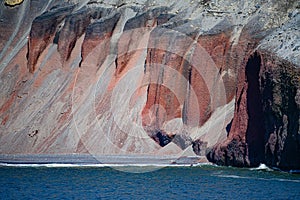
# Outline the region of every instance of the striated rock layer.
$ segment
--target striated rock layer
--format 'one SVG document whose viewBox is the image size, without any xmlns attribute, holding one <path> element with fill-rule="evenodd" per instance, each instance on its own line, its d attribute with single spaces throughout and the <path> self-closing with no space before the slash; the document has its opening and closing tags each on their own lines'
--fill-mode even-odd
<svg viewBox="0 0 300 200">
<path fill-rule="evenodd" d="M 284 169 L 300 169 L 299 109 L 300 105 L 299 72 L 299 5 L 297 1 L 282 2 L 248 1 L 190 1 L 180 0 L 175 2 L 163 1 L 76 1 L 26 1 L 11 8 L 1 3 L 1 28 L 0 43 L 2 50 L 0 56 L 1 97 L 0 102 L 0 154 L 68 154 L 73 153 L 98 155 L 125 154 L 153 155 L 181 157 L 186 156 L 207 155 L 208 160 L 221 165 L 246 166 L 255 166 L 262 162 L 272 166 Z M 6 22 L 10 17 L 15 25 L 9 26 Z M 18 11 L 23 18 L 17 17 Z"/>
</svg>

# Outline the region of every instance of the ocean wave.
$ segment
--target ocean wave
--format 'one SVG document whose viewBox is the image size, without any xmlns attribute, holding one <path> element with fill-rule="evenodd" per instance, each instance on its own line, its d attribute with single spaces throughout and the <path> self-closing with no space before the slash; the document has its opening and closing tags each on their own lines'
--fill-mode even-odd
<svg viewBox="0 0 300 200">
<path fill-rule="evenodd" d="M 258 170 L 269 171 L 273 171 L 273 169 L 269 168 L 269 167 L 262 163 L 257 167 L 255 168 L 250 168 L 250 170 Z"/>
</svg>

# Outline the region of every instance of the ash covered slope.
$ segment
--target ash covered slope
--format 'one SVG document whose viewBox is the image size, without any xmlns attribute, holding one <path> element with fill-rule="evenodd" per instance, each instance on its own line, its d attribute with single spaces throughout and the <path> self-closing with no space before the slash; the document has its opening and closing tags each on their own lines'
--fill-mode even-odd
<svg viewBox="0 0 300 200">
<path fill-rule="evenodd" d="M 61 1 L 25 1 L 14 8 L 0 6 L 5 20 L 14 19 L 18 26 L 10 26 L 2 21 L 1 25 L 6 31 L 1 36 L 1 82 L 0 119 L 0 153 L 5 154 L 25 153 L 29 154 L 38 153 L 143 154 L 168 155 L 204 155 L 206 147 L 210 149 L 208 156 L 209 160 L 223 165 L 252 166 L 264 161 L 271 165 L 283 167 L 282 163 L 294 162 L 286 166 L 297 169 L 300 164 L 297 159 L 299 150 L 299 103 L 297 98 L 299 89 L 299 24 L 298 6 L 296 1 L 287 4 L 270 1 L 181 1 L 72 1 L 68 3 Z M 31 13 L 21 19 L 17 17 L 16 12 Z M 283 42 L 279 44 L 275 36 L 281 32 Z M 284 37 L 290 35 L 289 30 L 293 36 L 286 42 Z M 232 126 L 228 125 L 233 117 Z"/>
</svg>

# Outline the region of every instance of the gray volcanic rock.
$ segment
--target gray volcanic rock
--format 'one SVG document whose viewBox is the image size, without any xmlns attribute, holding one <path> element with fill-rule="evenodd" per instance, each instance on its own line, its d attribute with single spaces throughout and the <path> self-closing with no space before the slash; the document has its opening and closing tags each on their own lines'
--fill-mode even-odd
<svg viewBox="0 0 300 200">
<path fill-rule="evenodd" d="M 207 158 L 212 162 L 222 165 L 245 166 L 256 166 L 261 163 L 284 169 L 300 169 L 299 152 L 299 110 L 300 106 L 299 69 L 299 1 L 235 1 L 231 0 L 205 1 L 184 0 L 172 1 L 159 0 L 153 1 L 114 0 L 88 1 L 71 0 L 67 1 L 26 1 L 11 8 L 1 4 L 0 32 L 0 66 L 1 88 L 0 97 L 0 154 L 86 154 L 99 155 L 126 154 L 176 156 L 187 154 L 191 156 L 207 154 Z M 10 17 L 12 22 L 8 24 Z"/>
</svg>

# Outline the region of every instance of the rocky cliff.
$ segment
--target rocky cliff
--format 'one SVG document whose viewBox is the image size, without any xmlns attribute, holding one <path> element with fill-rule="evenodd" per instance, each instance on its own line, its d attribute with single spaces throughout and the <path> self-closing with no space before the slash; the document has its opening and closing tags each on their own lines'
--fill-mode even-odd
<svg viewBox="0 0 300 200">
<path fill-rule="evenodd" d="M 137 154 L 189 156 L 207 154 L 208 160 L 222 165 L 253 166 L 263 163 L 284 169 L 300 169 L 299 155 L 300 151 L 299 114 L 300 105 L 299 66 L 300 39 L 299 32 L 300 15 L 298 1 L 281 2 L 273 1 L 155 1 L 67 1 L 53 0 L 51 1 L 25 1 L 13 7 L 1 3 L 1 29 L 0 46 L 2 50 L 0 56 L 1 65 L 0 136 L 0 154 L 73 153 L 89 153 L 93 155 L 114 154 Z"/>
<path fill-rule="evenodd" d="M 300 23 L 298 14 L 293 19 L 274 31 L 263 39 L 245 61 L 240 70 L 236 93 L 235 112 L 227 140 L 224 142 L 216 145 L 213 149 L 208 152 L 208 159 L 213 162 L 224 165 L 243 166 L 256 166 L 260 163 L 265 163 L 270 166 L 284 169 L 299 168 L 299 135 L 300 131 L 299 126 L 299 107 L 298 96 L 300 84 L 299 83 L 299 54 L 297 50 L 300 37 L 298 29 L 294 28 Z"/>
</svg>

